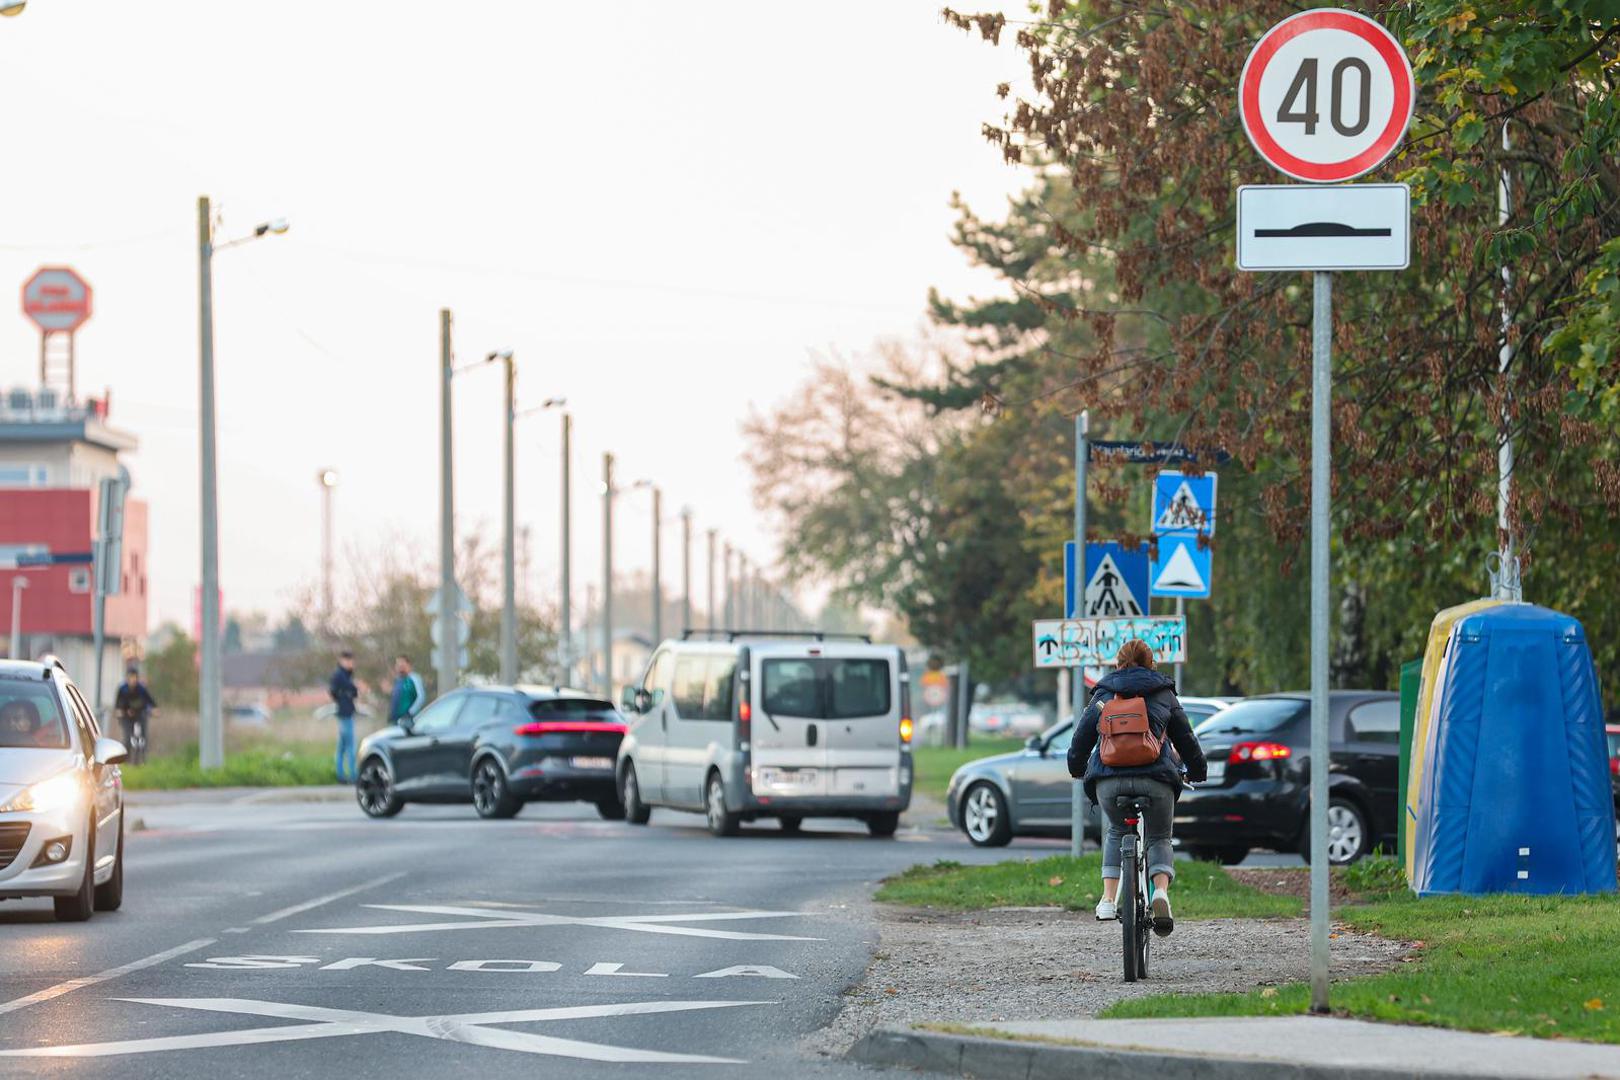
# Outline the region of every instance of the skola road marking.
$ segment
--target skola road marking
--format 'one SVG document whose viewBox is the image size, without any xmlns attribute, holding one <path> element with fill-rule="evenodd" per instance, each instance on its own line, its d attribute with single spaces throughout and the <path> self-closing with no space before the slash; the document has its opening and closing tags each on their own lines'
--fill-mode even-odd
<svg viewBox="0 0 1620 1080">
<path fill-rule="evenodd" d="M 120 1041 L 0 1050 L 0 1057 L 93 1057 L 307 1040 L 368 1034 L 395 1033 L 546 1056 L 615 1063 L 683 1063 L 742 1064 L 739 1059 L 646 1050 L 504 1030 L 495 1025 L 729 1008 L 777 1003 L 761 1001 L 662 1001 L 446 1015 L 406 1016 L 233 998 L 155 999 L 130 998 L 121 1000 L 150 1005 L 300 1021 L 296 1024 Z"/>
<path fill-rule="evenodd" d="M 700 928 L 685 923 L 799 917 L 799 912 L 767 911 L 708 912 L 695 914 L 573 917 L 509 908 L 494 910 L 464 906 L 369 904 L 368 908 L 424 914 L 459 916 L 462 921 L 296 930 L 292 932 L 311 934 L 391 934 L 519 927 L 564 926 L 589 926 L 636 932 L 730 940 L 821 941 L 820 938 Z"/>
<path fill-rule="evenodd" d="M 185 966 L 198 969 L 240 971 L 310 968 L 321 971 L 348 971 L 360 968 L 375 968 L 407 972 L 427 972 L 435 969 L 423 965 L 437 963 L 436 958 L 399 958 L 351 957 L 323 963 L 321 958 L 302 955 L 253 955 L 213 957 L 205 961 L 189 962 Z M 518 959 L 465 959 L 449 963 L 443 970 L 494 973 L 554 973 L 562 970 L 562 964 L 553 961 Z M 770 965 L 735 965 L 690 976 L 694 978 L 714 979 L 732 977 L 751 977 L 777 979 L 799 979 L 796 975 Z M 581 973 L 587 976 L 608 976 L 646 978 L 669 978 L 669 972 L 624 971 L 624 963 L 596 962 Z"/>
</svg>

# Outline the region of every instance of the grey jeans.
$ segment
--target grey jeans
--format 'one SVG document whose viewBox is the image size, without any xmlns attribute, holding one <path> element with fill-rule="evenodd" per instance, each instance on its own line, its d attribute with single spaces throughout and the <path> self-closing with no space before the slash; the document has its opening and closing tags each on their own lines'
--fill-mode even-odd
<svg viewBox="0 0 1620 1080">
<path fill-rule="evenodd" d="M 1114 806 L 1115 797 L 1123 795 L 1147 796 L 1153 799 L 1143 814 L 1147 845 L 1149 875 L 1164 873 L 1174 880 L 1173 851 L 1171 841 L 1173 816 L 1176 793 L 1169 785 L 1149 777 L 1100 777 L 1095 786 L 1097 798 L 1104 822 L 1102 879 L 1118 879 L 1121 875 L 1121 839 L 1128 827 L 1124 823 L 1124 812 Z"/>
</svg>

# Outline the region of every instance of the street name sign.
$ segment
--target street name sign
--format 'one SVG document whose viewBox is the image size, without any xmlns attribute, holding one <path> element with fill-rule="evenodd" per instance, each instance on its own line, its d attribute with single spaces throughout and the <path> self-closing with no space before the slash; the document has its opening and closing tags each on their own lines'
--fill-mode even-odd
<svg viewBox="0 0 1620 1080">
<path fill-rule="evenodd" d="M 1202 449 L 1189 447 L 1178 443 L 1159 443 L 1136 441 L 1102 440 L 1087 440 L 1087 460 L 1103 464 L 1181 464 L 1197 462 L 1203 457 L 1222 465 L 1230 460 L 1230 453 L 1222 449 Z"/>
<path fill-rule="evenodd" d="M 1284 174 L 1311 183 L 1335 183 L 1351 179 L 1375 168 L 1397 148 L 1411 121 L 1415 100 L 1412 70 L 1400 43 L 1380 24 L 1358 13 L 1337 9 L 1318 9 L 1301 12 L 1274 25 L 1254 46 L 1245 63 L 1239 82 L 1240 115 L 1246 134 L 1263 159 Z"/>
<path fill-rule="evenodd" d="M 1120 649 L 1128 640 L 1141 639 L 1152 648 L 1156 663 L 1185 663 L 1186 627 L 1184 617 L 1162 617 L 1037 620 L 1032 624 L 1035 668 L 1087 667 L 1112 667 Z"/>
<path fill-rule="evenodd" d="M 1243 185 L 1237 191 L 1237 267 L 1245 271 L 1275 271 L 1396 270 L 1408 268 L 1410 260 L 1410 187 L 1404 184 L 1284 185 Z"/>
</svg>

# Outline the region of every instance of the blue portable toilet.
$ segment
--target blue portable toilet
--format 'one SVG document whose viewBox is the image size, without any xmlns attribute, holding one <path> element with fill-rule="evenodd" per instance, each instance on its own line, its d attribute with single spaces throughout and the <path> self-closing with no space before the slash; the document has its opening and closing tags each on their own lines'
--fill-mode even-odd
<svg viewBox="0 0 1620 1080">
<path fill-rule="evenodd" d="M 1616 841 L 1614 807 L 1597 676 L 1581 623 L 1572 617 L 1534 605 L 1509 603 L 1464 616 L 1452 628 L 1427 731 L 1418 804 L 1408 810 L 1416 818 L 1411 886 L 1418 895 L 1493 892 L 1562 893 L 1608 892 L 1616 890 Z"/>
</svg>

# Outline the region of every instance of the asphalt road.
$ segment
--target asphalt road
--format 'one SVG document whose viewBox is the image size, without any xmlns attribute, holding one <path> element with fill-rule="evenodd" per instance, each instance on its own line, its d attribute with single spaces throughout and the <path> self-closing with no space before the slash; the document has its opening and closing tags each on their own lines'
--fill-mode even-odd
<svg viewBox="0 0 1620 1080">
<path fill-rule="evenodd" d="M 649 828 L 602 822 L 587 805 L 532 805 L 514 822 L 480 822 L 468 807 L 409 807 L 393 821 L 367 821 L 352 804 L 253 804 L 212 796 L 138 801 L 131 813 L 149 827 L 128 836 L 124 909 L 81 924 L 57 924 L 46 901 L 0 903 L 0 1076 L 243 1077 L 342 1076 L 348 1080 L 448 1075 L 605 1077 L 824 1076 L 871 1075 L 871 1069 L 803 1056 L 798 1040 L 836 1015 L 841 992 L 861 976 L 877 936 L 862 902 L 877 879 L 915 863 L 946 857 L 977 863 L 1045 851 L 980 852 L 944 828 L 906 829 L 894 840 L 873 840 L 855 823 L 813 821 L 795 838 L 764 822 L 727 841 L 710 837 L 697 816 L 657 811 Z"/>
</svg>

